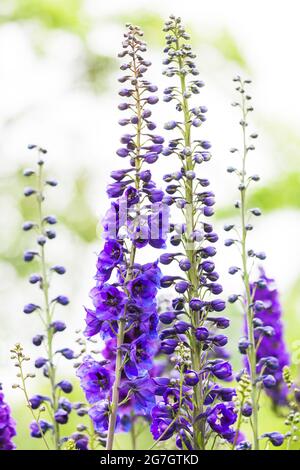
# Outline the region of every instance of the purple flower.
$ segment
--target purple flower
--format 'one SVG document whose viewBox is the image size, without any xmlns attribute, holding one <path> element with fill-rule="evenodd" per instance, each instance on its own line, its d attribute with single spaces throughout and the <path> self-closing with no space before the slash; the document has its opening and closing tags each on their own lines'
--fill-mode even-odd
<svg viewBox="0 0 300 470">
<path fill-rule="evenodd" d="M 32 422 L 30 425 L 30 433 L 31 437 L 38 438 L 42 438 L 42 433 L 44 436 L 49 429 L 53 429 L 53 425 L 48 422 L 44 420 L 39 420 L 39 426 L 36 422 Z"/>
<path fill-rule="evenodd" d="M 108 430 L 109 420 L 109 406 L 107 400 L 103 400 L 92 407 L 90 409 L 88 413 L 93 423 L 96 432 L 100 433 L 104 433 Z"/>
<path fill-rule="evenodd" d="M 4 395 L 1 391 L 1 386 L 0 389 L 0 450 L 11 450 L 16 449 L 12 439 L 16 434 L 15 423 L 12 417 L 10 408 L 4 399 Z"/>
<path fill-rule="evenodd" d="M 113 383 L 113 375 L 111 371 L 104 367 L 98 362 L 91 357 L 86 356 L 77 371 L 77 375 L 80 379 L 81 386 L 85 393 L 88 402 L 92 404 L 103 399 L 107 394 L 110 390 Z"/>
<path fill-rule="evenodd" d="M 237 418 L 237 415 L 234 409 L 234 406 L 229 404 L 229 405 L 223 403 L 219 403 L 212 408 L 208 413 L 207 417 L 207 421 L 210 426 L 213 430 L 224 438 L 228 438 L 229 434 L 232 431 L 231 427 L 235 422 Z"/>
<path fill-rule="evenodd" d="M 288 392 L 287 388 L 282 378 L 282 371 L 284 366 L 289 364 L 290 360 L 284 339 L 284 330 L 282 320 L 282 310 L 278 292 L 273 279 L 267 277 L 263 269 L 261 267 L 259 281 L 250 287 L 254 290 L 254 301 L 263 303 L 263 308 L 255 311 L 255 320 L 261 320 L 261 327 L 255 328 L 256 341 L 261 341 L 256 354 L 259 373 L 261 368 L 266 365 L 264 372 L 268 377 L 263 378 L 263 382 L 266 388 L 266 392 L 272 399 L 275 405 L 285 405 Z M 274 333 L 272 336 L 264 335 L 261 338 L 260 328 L 269 328 L 273 329 Z M 269 356 L 277 359 L 277 365 L 274 370 L 272 366 L 272 361 L 265 364 L 261 361 Z M 270 375 L 274 377 L 274 381 L 269 377 Z"/>
</svg>

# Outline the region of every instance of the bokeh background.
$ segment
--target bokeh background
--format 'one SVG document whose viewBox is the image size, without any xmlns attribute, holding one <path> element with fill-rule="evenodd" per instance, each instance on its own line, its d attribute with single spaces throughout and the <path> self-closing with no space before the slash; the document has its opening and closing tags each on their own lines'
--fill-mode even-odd
<svg viewBox="0 0 300 470">
<path fill-rule="evenodd" d="M 95 255 L 101 245 L 98 223 L 107 205 L 105 190 L 110 171 L 121 163 L 115 156 L 119 136 L 117 104 L 118 53 L 124 24 L 128 22 L 140 25 L 144 30 L 153 64 L 151 78 L 161 89 L 170 82 L 162 76 L 163 21 L 172 13 L 182 16 L 191 35 L 202 79 L 207 83 L 199 100 L 209 108 L 208 120 L 200 133 L 213 143 L 213 159 L 206 174 L 210 177 L 218 202 L 215 223 L 220 234 L 218 261 L 226 294 L 232 292 L 234 280 L 227 274 L 228 266 L 235 263 L 234 249 L 223 250 L 222 225 L 235 217 L 233 202 L 237 196 L 236 181 L 226 173 L 226 167 L 234 163 L 228 149 L 239 144 L 239 115 L 229 104 L 234 100 L 233 74 L 239 73 L 253 80 L 250 93 L 254 101 L 253 128 L 259 135 L 256 152 L 251 154 L 250 168 L 262 178 L 252 193 L 252 204 L 262 209 L 264 214 L 257 222 L 252 246 L 267 252 L 266 272 L 275 278 L 282 296 L 286 337 L 296 373 L 300 338 L 300 157 L 300 70 L 299 53 L 300 35 L 299 22 L 300 6 L 293 0 L 268 2 L 229 0 L 225 1 L 135 0 L 106 2 L 99 0 L 0 0 L 0 206 L 1 214 L 0 237 L 0 378 L 19 424 L 16 442 L 20 448 L 38 448 L 40 443 L 29 440 L 26 425 L 31 420 L 19 392 L 11 390 L 15 372 L 10 360 L 9 348 L 19 341 L 33 358 L 36 354 L 31 345 L 31 336 L 39 330 L 39 322 L 22 314 L 22 306 L 34 298 L 34 289 L 27 284 L 28 269 L 22 262 L 23 250 L 30 247 L 28 238 L 21 230 L 23 220 L 33 218 L 30 201 L 24 201 L 22 169 L 33 164 L 33 154 L 26 150 L 27 143 L 36 143 L 48 149 L 48 172 L 59 180 L 60 186 L 50 193 L 47 202 L 49 213 L 56 213 L 59 219 L 59 236 L 52 246 L 51 259 L 67 266 L 68 274 L 58 288 L 72 298 L 71 306 L 63 312 L 69 327 L 68 346 L 72 346 L 72 333 L 83 325 L 84 315 L 83 305 L 89 305 L 88 292 L 93 282 Z M 284 426 L 266 399 L 263 409 L 262 431 L 279 430 Z M 234 366 L 238 369 L 239 361 L 235 346 L 242 327 L 242 320 L 235 310 L 227 311 L 232 320 L 231 333 Z M 160 102 L 153 115 L 167 121 L 172 117 L 172 106 Z M 170 165 L 168 161 L 161 159 L 159 179 Z M 149 436 L 143 435 L 140 443 L 147 448 Z M 32 388 L 43 390 L 43 383 L 35 382 Z M 121 439 L 118 444 L 121 448 L 128 444 Z"/>
</svg>

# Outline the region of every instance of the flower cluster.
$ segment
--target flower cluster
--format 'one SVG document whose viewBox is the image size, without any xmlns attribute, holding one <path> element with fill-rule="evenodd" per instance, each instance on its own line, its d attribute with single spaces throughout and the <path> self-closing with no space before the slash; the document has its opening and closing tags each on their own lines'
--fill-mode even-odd
<svg viewBox="0 0 300 470">
<path fill-rule="evenodd" d="M 164 193 L 155 186 L 148 165 L 154 163 L 162 152 L 164 139 L 153 132 L 156 126 L 150 118 L 152 113 L 150 107 L 159 100 L 155 94 L 157 87 L 145 79 L 144 75 L 151 64 L 141 56 L 146 50 L 146 45 L 141 39 L 143 34 L 139 28 L 129 25 L 124 36 L 123 49 L 119 56 L 128 60 L 120 67 L 124 74 L 118 80 L 127 86 L 118 93 L 123 99 L 118 108 L 131 114 L 119 121 L 120 126 L 130 126 L 130 131 L 121 137 L 122 147 L 117 150 L 117 155 L 128 162 L 128 167 L 120 170 L 113 171 L 111 175 L 113 182 L 107 187 L 107 195 L 113 200 L 103 222 L 105 244 L 97 260 L 96 285 L 90 293 L 94 308 L 86 310 L 86 325 L 85 336 L 91 337 L 99 333 L 106 344 L 102 353 L 104 361 L 96 361 L 91 357 L 87 357 L 77 371 L 88 401 L 93 405 L 89 412 L 97 432 L 107 435 L 107 448 L 111 449 L 116 428 L 121 429 L 129 429 L 138 414 L 148 416 L 155 402 L 153 384 L 150 376 L 153 365 L 153 359 L 158 347 L 156 327 L 158 322 L 156 296 L 160 283 L 161 273 L 157 262 L 142 264 L 137 261 L 138 250 L 148 245 L 158 249 L 164 247 L 168 226 L 168 207 L 163 204 Z"/>
<path fill-rule="evenodd" d="M 3 391 L 0 383 L 0 450 L 11 450 L 16 449 L 12 439 L 16 434 L 15 423 L 11 415 L 11 411 L 9 405 L 5 402 L 4 397 Z"/>
<path fill-rule="evenodd" d="M 178 78 L 179 86 L 173 85 L 164 89 L 164 102 L 175 102 L 180 118 L 165 123 L 165 130 L 177 130 L 177 135 L 171 139 L 162 152 L 164 156 L 176 156 L 179 162 L 179 169 L 165 175 L 164 179 L 167 184 L 165 201 L 180 210 L 182 220 L 171 225 L 171 244 L 178 251 L 162 254 L 159 261 L 164 265 L 176 264 L 179 269 L 178 275 L 164 275 L 161 280 L 162 287 L 175 287 L 176 294 L 169 306 L 168 310 L 159 316 L 163 328 L 160 334 L 161 344 L 160 351 L 169 355 L 176 372 L 174 380 L 163 382 L 158 378 L 159 386 L 155 394 L 163 396 L 152 412 L 153 423 L 151 427 L 154 439 L 161 440 L 168 439 L 175 434 L 177 445 L 181 448 L 205 449 L 212 431 L 228 441 L 235 435 L 232 426 L 237 418 L 232 402 L 235 390 L 217 384 L 216 380 L 229 380 L 232 376 L 232 370 L 229 362 L 215 356 L 217 348 L 223 348 L 227 342 L 227 337 L 219 332 L 229 326 L 229 319 L 220 315 L 225 308 L 225 302 L 217 296 L 223 292 L 213 258 L 216 254 L 215 242 L 219 239 L 207 217 L 214 215 L 215 194 L 208 188 L 210 184 L 206 178 L 197 176 L 197 168 L 211 159 L 210 143 L 200 138 L 192 139 L 192 130 L 199 128 L 206 119 L 206 106 L 192 106 L 189 99 L 199 95 L 204 83 L 196 77 L 199 73 L 194 62 L 195 56 L 187 42 L 189 38 L 179 18 L 172 17 L 165 23 L 166 41 L 165 76 Z"/>
<path fill-rule="evenodd" d="M 254 318 L 255 322 L 255 339 L 257 346 L 256 358 L 257 362 L 258 372 L 262 374 L 262 379 L 265 386 L 266 393 L 271 397 L 275 406 L 287 405 L 287 396 L 288 390 L 286 385 L 283 380 L 282 374 L 283 368 L 289 364 L 289 357 L 284 340 L 284 335 L 282 319 L 282 310 L 279 298 L 279 294 L 277 290 L 273 279 L 268 278 L 261 267 L 259 280 L 251 286 L 254 304 L 256 306 Z"/>
<path fill-rule="evenodd" d="M 35 198 L 36 221 L 26 221 L 23 225 L 24 232 L 34 232 L 36 239 L 36 248 L 25 251 L 23 260 L 27 263 L 31 262 L 39 269 L 29 276 L 29 283 L 38 286 L 42 293 L 41 304 L 31 302 L 24 306 L 23 312 L 27 315 L 37 313 L 41 319 L 44 329 L 33 337 L 32 342 L 37 347 L 44 347 L 44 353 L 35 359 L 35 368 L 42 369 L 44 376 L 49 380 L 50 390 L 50 396 L 34 395 L 29 401 L 32 409 L 37 410 L 46 403 L 50 410 L 50 422 L 43 420 L 39 423 L 33 422 L 30 428 L 32 437 L 41 438 L 49 429 L 53 433 L 55 449 L 59 449 L 61 445 L 60 432 L 60 425 L 67 423 L 69 415 L 72 409 L 72 403 L 60 394 L 63 392 L 67 394 L 72 391 L 72 384 L 67 380 L 58 381 L 56 359 L 60 357 L 70 360 L 76 357 L 74 351 L 68 347 L 54 350 L 54 337 L 66 329 L 65 322 L 54 317 L 57 306 L 65 307 L 70 303 L 67 296 L 63 294 L 55 295 L 50 297 L 50 285 L 52 276 L 63 276 L 66 271 L 65 267 L 59 264 L 50 265 L 47 260 L 46 253 L 47 244 L 57 237 L 54 227 L 57 222 L 56 216 L 44 214 L 43 206 L 46 187 L 57 187 L 57 181 L 44 176 L 44 169 L 46 150 L 35 145 L 30 145 L 28 149 L 37 151 L 37 169 L 26 169 L 23 174 L 32 184 L 24 189 L 25 198 Z"/>
</svg>

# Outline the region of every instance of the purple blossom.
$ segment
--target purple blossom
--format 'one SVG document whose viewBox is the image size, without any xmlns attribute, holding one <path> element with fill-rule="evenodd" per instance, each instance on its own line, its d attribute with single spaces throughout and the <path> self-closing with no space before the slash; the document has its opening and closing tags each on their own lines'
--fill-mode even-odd
<svg viewBox="0 0 300 470">
<path fill-rule="evenodd" d="M 3 393 L 0 386 L 0 450 L 14 450 L 15 446 L 12 439 L 16 434 L 16 430 L 15 423 L 11 415 L 11 411 L 9 405 L 5 402 Z"/>
<path fill-rule="evenodd" d="M 285 405 L 287 397 L 288 391 L 282 377 L 282 371 L 284 366 L 289 364 L 290 360 L 284 339 L 284 331 L 282 319 L 282 308 L 280 303 L 279 294 L 276 288 L 274 280 L 267 277 L 263 269 L 260 267 L 260 276 L 258 282 L 252 285 L 251 288 L 254 293 L 254 302 L 262 302 L 263 308 L 255 311 L 255 321 L 260 320 L 262 328 L 272 328 L 274 332 L 273 336 L 261 335 L 260 331 L 260 327 L 255 328 L 256 341 L 261 341 L 256 354 L 259 373 L 264 366 L 264 372 L 265 376 L 263 382 L 266 388 L 266 392 L 271 398 L 275 405 Z M 272 367 L 272 361 L 264 361 L 268 356 L 276 360 L 276 368 Z M 274 380 L 267 376 L 275 377 Z"/>
</svg>

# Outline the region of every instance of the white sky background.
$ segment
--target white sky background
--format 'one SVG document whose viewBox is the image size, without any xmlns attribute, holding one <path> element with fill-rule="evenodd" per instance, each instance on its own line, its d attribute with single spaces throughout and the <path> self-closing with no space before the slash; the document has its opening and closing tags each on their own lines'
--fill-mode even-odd
<svg viewBox="0 0 300 470">
<path fill-rule="evenodd" d="M 0 28 L 0 178 L 4 177 L 21 164 L 30 167 L 31 154 L 24 150 L 29 142 L 37 142 L 49 149 L 50 166 L 61 185 L 53 195 L 62 205 L 75 171 L 84 167 L 93 174 L 90 190 L 90 202 L 96 214 L 101 215 L 106 204 L 105 186 L 108 182 L 110 170 L 122 166 L 122 161 L 114 156 L 122 130 L 116 123 L 119 116 L 116 107 L 118 101 L 116 81 L 112 81 L 108 93 L 96 97 L 81 89 L 72 88 L 72 79 L 75 74 L 74 63 L 78 40 L 65 34 L 60 34 L 48 40 L 46 57 L 38 58 L 32 50 L 26 30 L 17 25 L 7 25 Z M 300 5 L 296 0 L 243 2 L 237 0 L 215 1 L 150 1 L 138 0 L 105 2 L 97 0 L 88 0 L 87 11 L 99 19 L 121 12 L 129 13 L 137 9 L 159 13 L 166 18 L 171 12 L 179 15 L 201 33 L 207 33 L 227 28 L 236 39 L 251 68 L 254 82 L 251 90 L 258 115 L 268 119 L 277 118 L 298 130 L 300 122 L 300 63 L 299 59 L 300 31 L 299 25 Z M 229 201 L 235 198 L 233 180 L 224 170 L 232 163 L 227 150 L 238 143 L 238 116 L 230 106 L 233 96 L 232 67 L 218 68 L 216 58 L 207 54 L 207 61 L 199 64 L 201 75 L 207 85 L 201 96 L 201 104 L 207 105 L 209 109 L 207 125 L 200 131 L 202 136 L 212 141 L 214 159 L 208 170 L 219 201 Z M 264 217 L 257 225 L 256 246 L 268 253 L 266 265 L 270 275 L 275 276 L 282 293 L 299 277 L 300 237 L 299 213 L 280 212 Z M 9 337 L 9 345 L 5 342 L 1 344 L 0 368 L 8 375 L 9 358 L 8 347 L 20 339 L 29 348 L 29 334 L 35 333 L 32 320 L 21 314 L 23 304 L 33 300 L 34 288 L 26 286 L 26 280 L 18 281 L 12 267 L 4 266 L 0 275 L 1 314 L 5 317 L 4 328 L 1 337 Z M 61 233 L 52 250 L 68 268 L 70 275 L 65 280 L 66 291 L 72 292 L 72 316 L 74 328 L 82 321 L 84 313 L 81 306 L 88 303 L 88 291 L 92 285 L 96 250 L 99 246 L 85 248 L 69 233 Z M 257 153 L 253 157 L 253 168 L 266 180 L 282 171 L 286 164 L 271 152 L 272 145 L 257 127 L 260 136 Z M 108 22 L 101 29 L 93 31 L 89 41 L 95 49 L 104 54 L 117 55 L 122 30 Z M 15 226 L 14 202 L 8 197 L 7 205 L 0 207 L 2 223 L 0 229 L 5 234 L 8 226 Z M 229 265 L 233 263 L 233 248 L 224 255 L 218 255 L 226 291 L 230 292 L 232 280 L 226 273 Z M 161 56 L 153 53 L 154 64 L 151 73 L 152 79 L 162 87 L 170 82 L 161 77 Z M 172 118 L 172 105 L 159 104 L 154 113 L 155 117 Z M 164 161 L 161 173 L 169 171 L 170 162 Z M 284 234 L 281 227 L 288 227 Z M 220 242 L 219 251 L 224 251 Z"/>
</svg>

